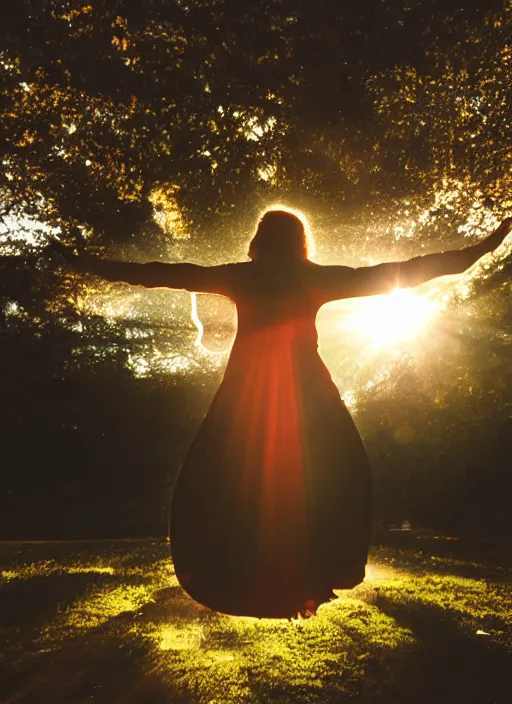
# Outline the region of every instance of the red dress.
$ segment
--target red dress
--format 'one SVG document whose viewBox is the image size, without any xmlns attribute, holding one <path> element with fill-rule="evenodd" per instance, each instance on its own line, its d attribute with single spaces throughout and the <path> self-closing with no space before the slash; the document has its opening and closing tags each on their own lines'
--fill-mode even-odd
<svg viewBox="0 0 512 704">
<path fill-rule="evenodd" d="M 177 578 L 184 589 L 197 601 L 223 613 L 262 617 L 290 617 L 330 599 L 333 589 L 352 588 L 363 580 L 370 535 L 370 467 L 359 433 L 318 353 L 315 320 L 318 309 L 329 300 L 350 296 L 350 288 L 343 276 L 343 267 L 324 267 L 303 261 L 284 266 L 251 262 L 211 268 L 210 280 L 201 289 L 229 296 L 237 305 L 238 331 L 222 383 L 188 453 L 173 496 L 170 531 L 171 547 Z"/>
</svg>

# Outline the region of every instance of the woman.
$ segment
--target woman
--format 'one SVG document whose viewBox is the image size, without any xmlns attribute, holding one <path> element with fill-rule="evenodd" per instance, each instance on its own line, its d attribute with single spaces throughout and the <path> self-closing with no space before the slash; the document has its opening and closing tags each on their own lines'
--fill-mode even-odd
<svg viewBox="0 0 512 704">
<path fill-rule="evenodd" d="M 182 587 L 197 601 L 224 613 L 265 617 L 288 617 L 316 610 L 318 605 L 332 598 L 332 589 L 352 588 L 364 579 L 370 532 L 370 468 L 362 440 L 317 350 L 316 313 L 323 304 L 338 299 L 387 293 L 396 288 L 416 286 L 435 277 L 463 272 L 482 256 L 499 246 L 512 227 L 512 218 L 507 219 L 487 238 L 465 249 L 424 256 L 405 261 L 355 269 L 342 266 L 321 266 L 309 261 L 304 223 L 290 212 L 272 210 L 263 215 L 249 249 L 250 262 L 204 267 L 186 263 L 124 263 L 69 255 L 69 249 L 57 246 L 76 267 L 111 280 L 152 287 L 165 287 L 226 295 L 237 304 L 238 330 L 221 385 L 191 447 L 179 477 L 172 502 L 170 536 L 176 574 Z"/>
</svg>

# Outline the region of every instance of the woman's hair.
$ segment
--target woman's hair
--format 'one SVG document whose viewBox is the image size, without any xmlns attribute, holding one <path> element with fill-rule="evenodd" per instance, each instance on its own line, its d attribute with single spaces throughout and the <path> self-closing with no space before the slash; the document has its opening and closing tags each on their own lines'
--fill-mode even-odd
<svg viewBox="0 0 512 704">
<path fill-rule="evenodd" d="M 269 210 L 263 215 L 258 224 L 257 230 L 249 246 L 249 256 L 252 260 L 273 259 L 288 259 L 303 260 L 308 258 L 308 244 L 305 224 L 299 217 L 290 212 L 282 210 Z"/>
</svg>

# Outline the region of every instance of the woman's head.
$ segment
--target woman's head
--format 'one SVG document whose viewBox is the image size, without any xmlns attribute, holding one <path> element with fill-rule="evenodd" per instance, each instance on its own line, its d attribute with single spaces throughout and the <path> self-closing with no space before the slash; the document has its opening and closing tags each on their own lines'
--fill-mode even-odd
<svg viewBox="0 0 512 704">
<path fill-rule="evenodd" d="M 299 217 L 288 211 L 276 209 L 267 211 L 259 221 L 256 233 L 249 246 L 249 257 L 253 260 L 305 260 L 308 256 L 308 242 L 305 224 Z"/>
</svg>

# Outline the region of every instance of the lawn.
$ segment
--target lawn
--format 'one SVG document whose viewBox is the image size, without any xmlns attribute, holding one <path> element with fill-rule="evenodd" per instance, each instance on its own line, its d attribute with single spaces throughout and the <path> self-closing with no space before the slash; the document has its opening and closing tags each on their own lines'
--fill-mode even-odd
<svg viewBox="0 0 512 704">
<path fill-rule="evenodd" d="M 320 608 L 317 615 L 307 620 L 272 620 L 225 616 L 198 605 L 181 590 L 175 578 L 167 540 L 107 541 L 63 543 L 0 543 L 0 635 L 2 643 L 0 685 L 0 702 L 70 704 L 85 702 L 236 704 L 275 702 L 281 704 L 332 704 L 341 702 L 507 704 L 512 700 L 512 557 L 504 546 L 430 536 L 388 535 L 381 545 L 373 546 L 366 582 Z"/>
</svg>

